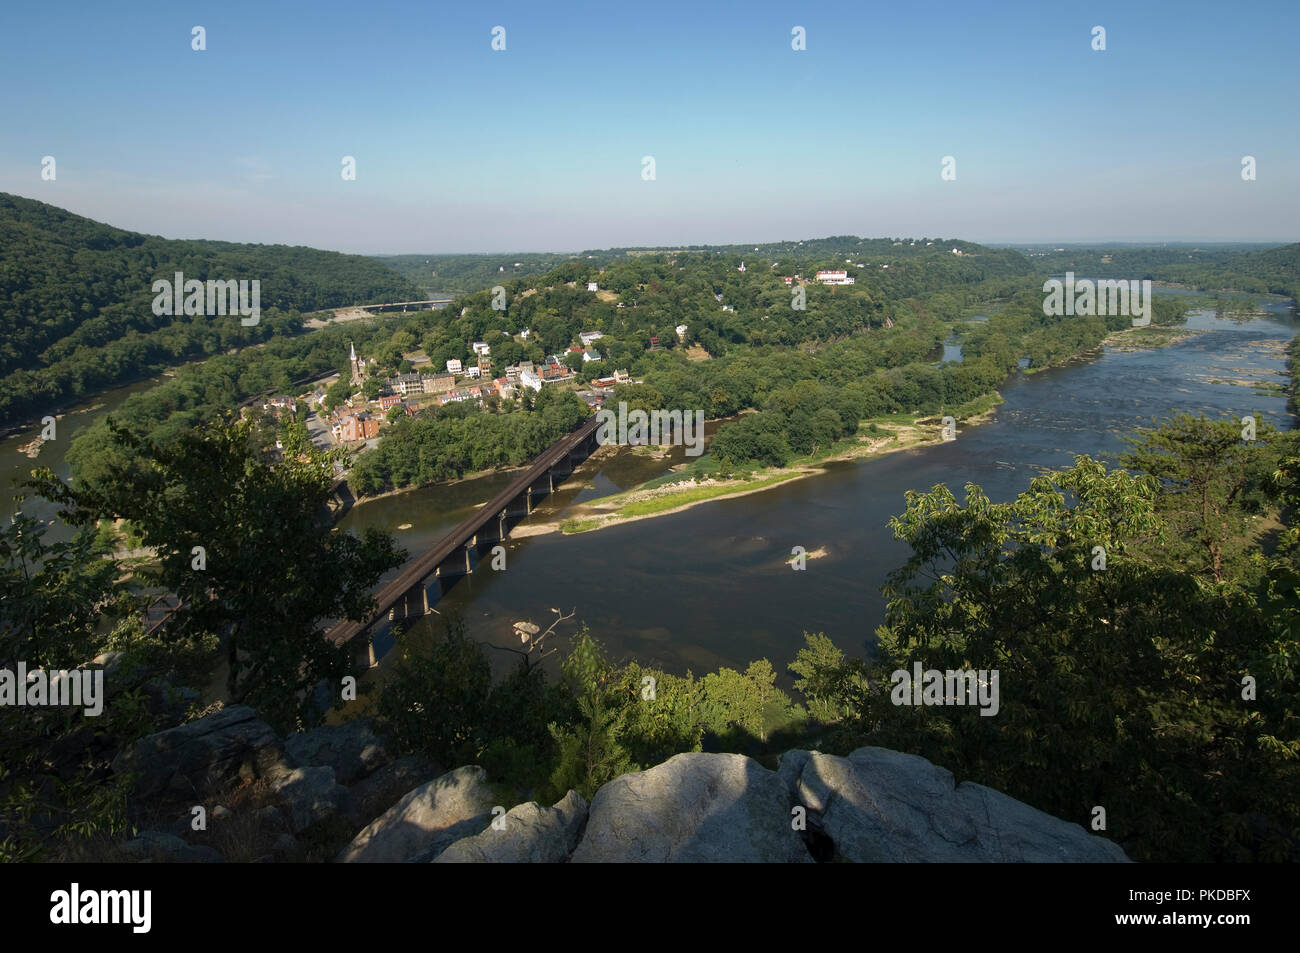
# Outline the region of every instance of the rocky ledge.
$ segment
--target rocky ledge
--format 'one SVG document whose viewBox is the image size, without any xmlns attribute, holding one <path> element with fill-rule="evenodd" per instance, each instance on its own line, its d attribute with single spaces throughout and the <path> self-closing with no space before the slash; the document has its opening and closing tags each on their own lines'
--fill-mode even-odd
<svg viewBox="0 0 1300 953">
<path fill-rule="evenodd" d="M 865 746 L 844 757 L 794 749 L 783 754 L 775 772 L 739 754 L 685 753 L 647 770 L 617 777 L 599 789 L 589 804 L 573 790 L 553 806 L 499 804 L 480 766 L 463 766 L 447 772 L 419 758 L 394 758 L 367 718 L 281 739 L 250 709 L 236 705 L 185 725 L 146 737 L 118 757 L 113 769 L 133 773 L 138 796 L 203 806 L 213 825 L 230 825 L 239 813 L 219 802 L 237 785 L 260 782 L 266 798 L 241 810 L 246 824 L 276 832 L 274 846 L 257 861 L 303 860 L 302 838 L 327 844 L 335 862 L 576 862 L 1127 862 L 1119 845 L 982 785 L 956 782 L 950 772 L 918 756 Z M 224 858 L 207 844 L 191 844 L 189 813 L 163 829 L 143 832 L 122 847 L 125 855 L 157 860 L 213 862 Z"/>
</svg>

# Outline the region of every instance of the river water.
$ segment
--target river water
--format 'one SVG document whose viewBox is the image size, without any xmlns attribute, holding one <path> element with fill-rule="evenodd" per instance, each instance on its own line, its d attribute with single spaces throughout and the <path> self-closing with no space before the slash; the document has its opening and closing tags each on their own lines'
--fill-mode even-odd
<svg viewBox="0 0 1300 953">
<path fill-rule="evenodd" d="M 1285 399 L 1233 381 L 1286 383 L 1284 347 L 1298 327 L 1285 303 L 1266 303 L 1267 316 L 1244 323 L 1204 311 L 1190 315 L 1185 328 L 1204 332 L 1170 347 L 1128 352 L 1112 349 L 1039 374 L 1019 375 L 1003 387 L 1004 403 L 990 422 L 964 429 L 955 441 L 866 461 L 832 464 L 824 474 L 737 499 L 707 502 L 686 511 L 575 536 L 547 535 L 509 541 L 506 572 L 482 569 L 456 585 L 436 606 L 441 613 L 460 612 L 475 639 L 503 646 L 518 644 L 510 629 L 516 619 L 548 624 L 551 607 L 578 610 L 575 621 L 586 623 L 617 660 L 633 659 L 677 673 L 742 666 L 764 656 L 781 672 L 803 644 L 802 633 L 822 631 L 851 656 L 864 654 L 885 612 L 879 587 L 909 554 L 888 529 L 888 520 L 905 509 L 904 491 L 945 484 L 962 499 L 965 483 L 979 483 L 994 501 L 1006 501 L 1026 489 L 1033 475 L 1070 465 L 1076 454 L 1122 453 L 1121 435 L 1182 411 L 1220 419 L 1250 414 L 1283 430 L 1292 426 Z M 393 531 L 411 551 L 428 545 L 508 481 L 506 475 L 397 495 L 356 507 L 343 522 L 348 529 L 371 525 Z M 602 466 L 594 490 L 562 490 L 533 518 L 553 519 L 573 502 L 632 486 L 667 465 L 638 460 L 629 466 L 626 449 Z M 795 545 L 827 553 L 796 572 L 786 563 Z"/>
<path fill-rule="evenodd" d="M 1284 430 L 1293 426 L 1283 398 L 1230 381 L 1263 380 L 1286 384 L 1284 346 L 1298 329 L 1292 311 L 1277 301 L 1264 304 L 1267 316 L 1242 323 L 1202 311 L 1189 316 L 1186 328 L 1205 332 L 1168 348 L 1126 352 L 1111 349 L 1061 368 L 1014 378 L 1001 389 L 1006 401 L 990 422 L 964 429 L 955 441 L 868 461 L 832 464 L 826 473 L 737 499 L 708 502 L 683 512 L 575 536 L 549 535 L 509 540 L 506 572 L 482 569 L 456 585 L 436 606 L 441 613 L 460 612 L 475 639 L 502 646 L 518 645 L 510 627 L 518 619 L 548 625 L 551 607 L 573 610 L 618 660 L 634 659 L 675 672 L 701 673 L 766 656 L 780 673 L 803 644 L 803 631 L 823 631 L 850 655 L 863 655 L 885 610 L 878 588 L 908 554 L 887 529 L 888 519 L 905 509 L 904 491 L 945 484 L 961 497 L 964 483 L 978 483 L 995 502 L 1010 499 L 1040 472 L 1068 466 L 1077 452 L 1095 456 L 1122 451 L 1120 437 L 1136 427 L 1179 412 L 1238 418 L 1249 413 Z M 385 497 L 353 507 L 340 525 L 353 532 L 370 525 L 392 532 L 412 555 L 429 546 L 507 484 L 512 474 L 499 474 Z M 115 389 L 69 411 L 59 422 L 58 438 L 32 460 L 17 451 L 40 427 L 0 442 L 0 480 L 7 490 L 33 466 L 46 465 L 65 477 L 64 449 L 76 431 L 157 380 Z M 631 488 L 683 459 L 680 447 L 667 460 L 656 460 L 626 449 L 603 457 L 589 485 L 570 483 L 544 503 L 534 520 L 552 520 L 575 502 Z M 793 571 L 786 563 L 795 545 L 826 554 L 808 561 L 806 571 Z M 44 519 L 54 514 L 45 501 L 29 500 L 23 509 Z M 942 358 L 959 359 L 954 341 Z M 563 656 L 568 638 L 554 639 Z M 5 514 L 15 508 L 5 492 Z"/>
</svg>

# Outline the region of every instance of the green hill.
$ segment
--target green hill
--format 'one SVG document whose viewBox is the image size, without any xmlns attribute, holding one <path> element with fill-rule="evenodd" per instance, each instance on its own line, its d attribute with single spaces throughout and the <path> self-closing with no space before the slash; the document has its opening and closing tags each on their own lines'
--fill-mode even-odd
<svg viewBox="0 0 1300 953">
<path fill-rule="evenodd" d="M 407 300 L 419 296 L 416 288 L 398 274 L 371 258 L 299 247 L 192 240 L 171 240 L 118 229 L 37 201 L 0 192 L 0 424 L 7 424 L 185 361 L 299 331 L 299 313 L 369 301 Z M 179 270 L 188 280 L 259 280 L 262 317 L 257 325 L 244 327 L 236 316 L 154 315 L 152 282 L 171 278 Z"/>
</svg>

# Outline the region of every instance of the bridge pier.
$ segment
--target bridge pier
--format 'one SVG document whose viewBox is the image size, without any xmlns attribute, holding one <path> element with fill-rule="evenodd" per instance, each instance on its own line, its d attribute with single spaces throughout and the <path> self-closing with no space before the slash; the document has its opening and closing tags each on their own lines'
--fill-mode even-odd
<svg viewBox="0 0 1300 953">
<path fill-rule="evenodd" d="M 364 671 L 375 666 L 376 660 L 371 630 L 367 629 L 361 632 L 359 636 L 354 639 L 354 664 L 357 669 Z"/>
<path fill-rule="evenodd" d="M 376 665 L 376 652 L 385 650 L 390 641 L 388 622 L 424 617 L 461 576 L 473 574 L 476 558 L 483 556 L 481 549 L 507 539 L 512 525 L 531 514 L 542 499 L 554 492 L 599 445 L 595 436 L 597 423 L 592 419 L 535 460 L 532 468 L 490 501 L 481 511 L 445 537 L 437 546 L 417 559 L 379 593 L 377 615 L 361 622 L 341 621 L 327 634 L 333 645 L 353 644 L 353 659 L 362 670 Z M 414 305 L 418 302 L 404 302 L 392 306 Z M 429 592 L 436 581 L 438 591 Z"/>
</svg>

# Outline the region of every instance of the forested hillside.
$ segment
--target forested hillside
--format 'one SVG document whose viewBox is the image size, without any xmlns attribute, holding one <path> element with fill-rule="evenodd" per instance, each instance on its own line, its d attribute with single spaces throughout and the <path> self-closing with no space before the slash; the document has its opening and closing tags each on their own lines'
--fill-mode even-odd
<svg viewBox="0 0 1300 953">
<path fill-rule="evenodd" d="M 1300 244 L 1271 247 L 1244 248 L 1239 245 L 1208 244 L 1204 245 L 1173 244 L 1159 247 L 1131 246 L 1099 246 L 1029 251 L 1035 267 L 1054 274 L 1072 271 L 1080 277 L 1143 278 L 1179 283 L 1207 291 L 1230 290 L 1260 294 L 1267 293 L 1284 295 L 1294 299 L 1300 294 Z"/>
<path fill-rule="evenodd" d="M 557 253 L 505 253 L 501 254 L 431 255 L 422 254 L 377 256 L 375 260 L 392 269 L 420 290 L 423 297 L 454 296 L 488 288 L 501 282 L 551 270 L 573 256 Z"/>
<path fill-rule="evenodd" d="M 360 302 L 412 298 L 418 292 L 398 274 L 369 258 L 306 248 L 193 240 L 172 240 L 117 229 L 37 201 L 0 193 L 0 425 L 183 361 L 255 343 L 299 329 L 298 313 Z M 244 327 L 238 318 L 152 314 L 152 283 L 160 278 L 170 281 L 178 270 L 188 279 L 260 280 L 260 323 Z"/>
</svg>

